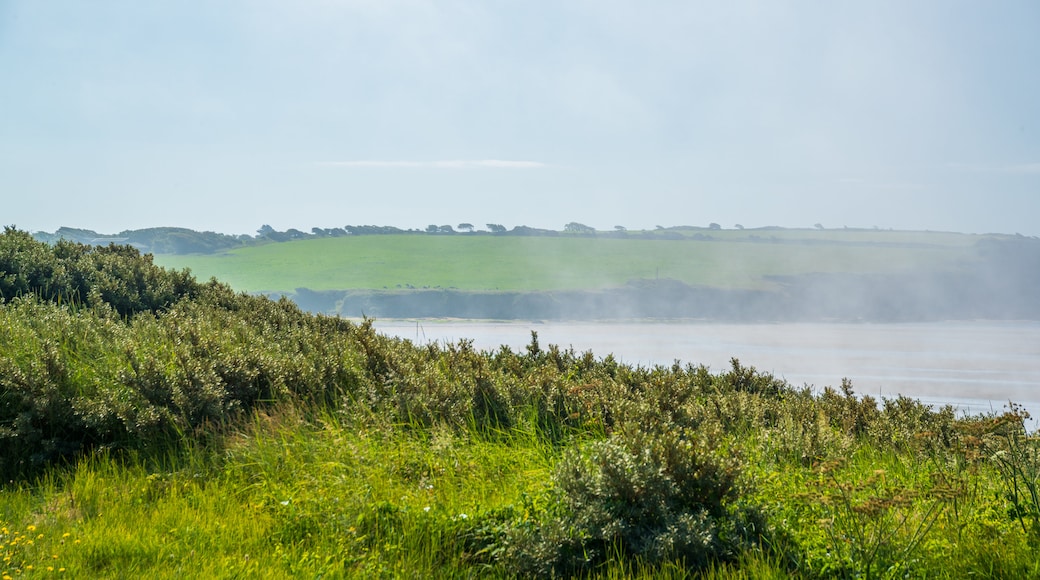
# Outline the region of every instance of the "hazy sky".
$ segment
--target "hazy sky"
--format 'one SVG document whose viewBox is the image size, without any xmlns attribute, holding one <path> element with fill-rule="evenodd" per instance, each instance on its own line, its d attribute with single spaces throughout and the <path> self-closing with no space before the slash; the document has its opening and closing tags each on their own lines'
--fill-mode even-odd
<svg viewBox="0 0 1040 580">
<path fill-rule="evenodd" d="M 1040 1 L 962 1 L 756 2 L 517 0 L 72 1 L 0 0 L 0 222 L 34 231 L 72 225 L 108 233 L 154 226 L 178 226 L 232 233 L 253 233 L 263 223 L 281 229 L 370 224 L 425 228 L 427 224 L 496 223 L 559 229 L 574 220 L 600 228 L 722 224 L 929 229 L 1040 235 Z"/>
</svg>

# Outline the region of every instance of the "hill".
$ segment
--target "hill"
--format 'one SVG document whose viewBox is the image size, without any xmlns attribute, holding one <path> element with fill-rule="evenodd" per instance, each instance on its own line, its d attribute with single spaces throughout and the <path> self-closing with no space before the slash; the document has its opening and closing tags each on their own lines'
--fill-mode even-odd
<svg viewBox="0 0 1040 580">
<path fill-rule="evenodd" d="M 243 291 L 290 296 L 308 310 L 354 316 L 408 317 L 429 316 L 480 318 L 604 318 L 647 317 L 752 320 L 833 319 L 910 320 L 956 318 L 1032 318 L 1040 316 L 1040 306 L 1032 291 L 1040 281 L 1040 240 L 1018 236 L 869 230 L 798 230 L 775 228 L 732 230 L 681 227 L 644 232 L 571 233 L 542 231 L 536 235 L 495 235 L 422 233 L 320 237 L 236 248 L 204 255 L 156 254 L 156 264 L 187 269 L 203 278 L 214 276 Z"/>
<path fill-rule="evenodd" d="M 930 269 L 949 269 L 974 256 L 970 248 L 982 238 L 976 236 L 898 232 L 830 232 L 773 230 L 684 235 L 672 240 L 636 235 L 603 237 L 586 235 L 552 236 L 385 235 L 311 239 L 239 248 L 208 255 L 156 254 L 157 264 L 190 268 L 200 277 L 216 276 L 240 290 L 254 292 L 293 292 L 297 287 L 313 290 L 354 290 L 448 288 L 470 291 L 525 291 L 592 290 L 622 286 L 632 280 L 666 278 L 693 285 L 729 288 L 760 289 L 769 286 L 768 277 L 827 272 L 877 273 L 916 269 L 926 264 Z"/>
</svg>

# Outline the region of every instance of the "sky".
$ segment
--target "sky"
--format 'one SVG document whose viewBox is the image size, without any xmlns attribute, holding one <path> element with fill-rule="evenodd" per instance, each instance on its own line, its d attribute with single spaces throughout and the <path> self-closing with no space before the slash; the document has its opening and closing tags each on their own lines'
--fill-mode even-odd
<svg viewBox="0 0 1040 580">
<path fill-rule="evenodd" d="M 1040 235 L 1040 1 L 864 0 L 860 2 L 541 0 L 155 0 L 0 0 L 0 223 L 35 232 L 75 226 L 108 234 L 160 225 L 250 235 L 266 223 L 279 230 L 366 224 L 425 229 L 428 224 L 491 223 L 560 229 L 572 220 L 602 229 L 689 225 L 884 228 Z"/>
</svg>

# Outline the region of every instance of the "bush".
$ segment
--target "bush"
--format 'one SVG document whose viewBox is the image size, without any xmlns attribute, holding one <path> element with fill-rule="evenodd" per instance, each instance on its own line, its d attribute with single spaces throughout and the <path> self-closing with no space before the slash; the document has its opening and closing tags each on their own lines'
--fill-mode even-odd
<svg viewBox="0 0 1040 580">
<path fill-rule="evenodd" d="M 45 301 L 83 304 L 93 307 L 106 305 L 123 316 L 164 310 L 183 298 L 196 296 L 201 288 L 188 271 L 169 271 L 154 265 L 150 254 L 143 255 L 131 246 L 91 246 L 63 240 L 52 246 L 36 240 L 27 233 L 7 227 L 0 236 L 0 298 L 8 300 L 21 296 L 34 295 Z"/>
<path fill-rule="evenodd" d="M 724 457 L 707 436 L 681 430 L 650 434 L 636 429 L 590 444 L 583 450 L 567 452 L 554 474 L 554 485 L 545 508 L 530 510 L 536 516 L 518 521 L 505 533 L 503 559 L 510 567 L 538 577 L 583 573 L 605 562 L 614 553 L 652 567 L 668 562 L 680 562 L 689 570 L 700 570 L 719 562 L 736 562 L 741 553 L 761 545 L 766 533 L 765 520 L 756 509 L 741 505 L 740 471 L 737 459 Z"/>
</svg>

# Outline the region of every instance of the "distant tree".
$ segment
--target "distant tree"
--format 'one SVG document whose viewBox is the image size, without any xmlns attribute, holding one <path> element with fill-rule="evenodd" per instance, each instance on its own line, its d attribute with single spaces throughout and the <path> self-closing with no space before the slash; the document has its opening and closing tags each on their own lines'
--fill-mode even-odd
<svg viewBox="0 0 1040 580">
<path fill-rule="evenodd" d="M 564 226 L 564 231 L 570 233 L 582 233 L 580 234 L 594 233 L 595 229 L 587 225 L 576 222 L 570 222 Z"/>
<path fill-rule="evenodd" d="M 279 232 L 269 225 L 265 224 L 261 228 L 257 230 L 258 237 L 277 242 L 283 242 L 292 239 L 292 237 L 289 232 L 295 230 L 290 230 L 286 232 Z"/>
<path fill-rule="evenodd" d="M 518 225 L 511 229 L 509 233 L 511 235 L 524 236 L 546 236 L 550 237 L 555 236 L 559 236 L 560 232 L 553 230 L 539 228 L 535 228 L 524 225 Z"/>
<path fill-rule="evenodd" d="M 358 225 L 347 225 L 343 227 L 345 234 L 354 235 L 387 234 L 398 234 L 405 233 L 405 231 L 392 226 Z M 427 231 L 433 232 L 427 227 Z M 433 228 L 438 227 L 434 225 Z"/>
<path fill-rule="evenodd" d="M 467 223 L 461 223 L 456 227 L 460 230 L 468 232 L 473 232 L 474 228 L 473 224 Z"/>
<path fill-rule="evenodd" d="M 425 231 L 428 233 L 438 233 L 439 231 L 439 226 L 438 226 L 434 224 L 429 224 L 431 225 L 428 225 Z"/>
<path fill-rule="evenodd" d="M 666 229 L 664 227 L 660 225 L 656 225 L 655 228 L 657 230 L 662 230 Z"/>
<path fill-rule="evenodd" d="M 312 227 L 311 230 L 312 235 L 319 237 L 322 237 L 330 235 L 330 231 L 319 227 Z"/>
<path fill-rule="evenodd" d="M 455 231 L 451 225 L 442 225 L 440 226 L 439 227 L 439 232 L 442 233 L 455 233 Z"/>
<path fill-rule="evenodd" d="M 824 227 L 821 223 L 818 223 L 814 224 L 814 227 L 819 230 L 823 230 L 824 228 Z"/>
<path fill-rule="evenodd" d="M 720 224 L 714 222 L 709 224 L 709 229 L 714 230 L 721 230 L 721 228 Z"/>
<path fill-rule="evenodd" d="M 744 229 L 744 226 L 740 224 L 735 224 L 734 227 L 735 229 L 742 230 Z"/>
<path fill-rule="evenodd" d="M 616 225 L 615 224 L 614 229 L 619 232 L 623 232 L 628 231 L 626 230 L 628 229 L 621 225 Z"/>
<path fill-rule="evenodd" d="M 286 230 L 285 234 L 291 239 L 303 239 L 309 236 L 305 233 L 295 228 L 291 228 Z"/>
<path fill-rule="evenodd" d="M 507 230 L 504 225 L 498 224 L 488 223 L 486 225 L 489 231 L 493 233 L 505 233 Z"/>
</svg>

